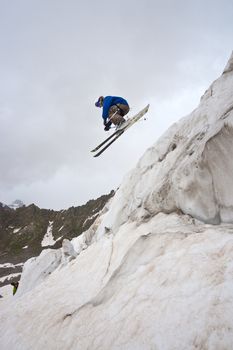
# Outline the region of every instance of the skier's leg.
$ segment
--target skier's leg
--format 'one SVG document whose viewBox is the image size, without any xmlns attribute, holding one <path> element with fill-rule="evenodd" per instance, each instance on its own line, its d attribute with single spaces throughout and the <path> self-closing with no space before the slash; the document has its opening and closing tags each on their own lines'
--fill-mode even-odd
<svg viewBox="0 0 233 350">
<path fill-rule="evenodd" d="M 114 125 L 118 125 L 122 123 L 122 122 L 126 120 L 123 117 L 120 113 L 119 108 L 116 105 L 112 106 L 111 106 L 109 110 L 109 118 Z"/>
<path fill-rule="evenodd" d="M 118 106 L 120 110 L 120 114 L 123 116 L 124 116 L 128 113 L 130 108 L 129 107 L 128 105 L 121 104 L 117 104 L 117 106 Z"/>
</svg>

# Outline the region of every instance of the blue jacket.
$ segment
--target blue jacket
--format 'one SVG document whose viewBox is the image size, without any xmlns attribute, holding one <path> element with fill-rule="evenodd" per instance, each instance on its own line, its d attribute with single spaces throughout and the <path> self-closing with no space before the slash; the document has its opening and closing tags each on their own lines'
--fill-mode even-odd
<svg viewBox="0 0 233 350">
<path fill-rule="evenodd" d="M 105 96 L 103 102 L 103 111 L 102 116 L 105 121 L 109 116 L 109 110 L 111 106 L 119 104 L 128 105 L 128 102 L 124 99 L 122 97 L 110 96 Z"/>
</svg>

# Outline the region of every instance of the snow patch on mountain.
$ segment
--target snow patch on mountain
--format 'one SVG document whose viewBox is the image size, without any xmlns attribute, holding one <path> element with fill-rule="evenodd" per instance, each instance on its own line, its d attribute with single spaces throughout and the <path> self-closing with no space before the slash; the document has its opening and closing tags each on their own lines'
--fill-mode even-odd
<svg viewBox="0 0 233 350">
<path fill-rule="evenodd" d="M 97 218 L 97 217 L 100 213 L 102 211 L 100 211 L 96 213 L 91 216 L 88 217 L 84 222 L 82 226 L 84 227 L 87 222 L 95 218 Z"/>
<path fill-rule="evenodd" d="M 20 276 L 22 274 L 20 273 L 13 273 L 15 274 L 10 274 L 6 276 L 0 278 L 0 282 L 5 282 L 7 280 L 11 280 L 12 278 L 16 278 Z"/>
<path fill-rule="evenodd" d="M 0 264 L 0 268 L 14 268 L 18 266 L 22 266 L 25 264 L 21 263 L 16 264 L 8 263 L 3 263 L 5 264 Z"/>
<path fill-rule="evenodd" d="M 13 231 L 14 234 L 18 233 L 21 229 L 22 228 L 14 228 Z"/>
<path fill-rule="evenodd" d="M 50 221 L 48 227 L 47 226 L 47 231 L 41 243 L 41 246 L 44 247 L 49 246 L 53 246 L 56 242 L 62 238 L 63 237 L 59 237 L 59 238 L 55 240 L 53 236 L 53 221 Z"/>
</svg>

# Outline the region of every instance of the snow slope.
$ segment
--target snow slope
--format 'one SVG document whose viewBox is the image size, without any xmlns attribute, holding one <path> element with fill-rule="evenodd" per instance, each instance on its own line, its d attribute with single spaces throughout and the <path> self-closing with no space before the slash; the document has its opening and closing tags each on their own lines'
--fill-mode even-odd
<svg viewBox="0 0 233 350">
<path fill-rule="evenodd" d="M 11 349 L 92 349 L 168 350 L 211 349 L 232 349 L 233 337 L 233 165 L 231 157 L 233 149 L 233 54 L 221 77 L 213 83 L 203 96 L 197 109 L 174 125 L 145 153 L 136 166 L 126 177 L 113 199 L 104 209 L 90 229 L 71 242 L 65 241 L 61 250 L 47 250 L 38 258 L 29 260 L 25 265 L 19 289 L 14 298 L 0 299 L 0 348 L 4 350 Z"/>
<path fill-rule="evenodd" d="M 144 155 L 135 168 L 127 177 L 122 185 L 114 202 L 120 202 L 120 206 L 113 206 L 109 216 L 114 218 L 114 227 L 128 219 L 139 220 L 152 216 L 160 212 L 169 213 L 179 210 L 207 223 L 218 224 L 222 222 L 233 222 L 233 164 L 232 160 L 233 140 L 233 70 L 229 71 L 225 70 L 221 78 L 215 81 L 205 93 L 201 100 L 199 107 L 188 116 L 182 119 L 171 127 Z M 232 55 L 227 68 L 233 60 Z"/>
</svg>

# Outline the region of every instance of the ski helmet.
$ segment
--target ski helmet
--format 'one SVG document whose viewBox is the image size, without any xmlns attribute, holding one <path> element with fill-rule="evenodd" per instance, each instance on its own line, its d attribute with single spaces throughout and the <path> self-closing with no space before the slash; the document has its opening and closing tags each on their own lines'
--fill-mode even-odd
<svg viewBox="0 0 233 350">
<path fill-rule="evenodd" d="M 97 101 L 96 103 L 95 101 L 95 106 L 98 107 L 102 107 L 103 103 L 103 101 L 104 97 L 102 96 L 100 96 Z"/>
</svg>

